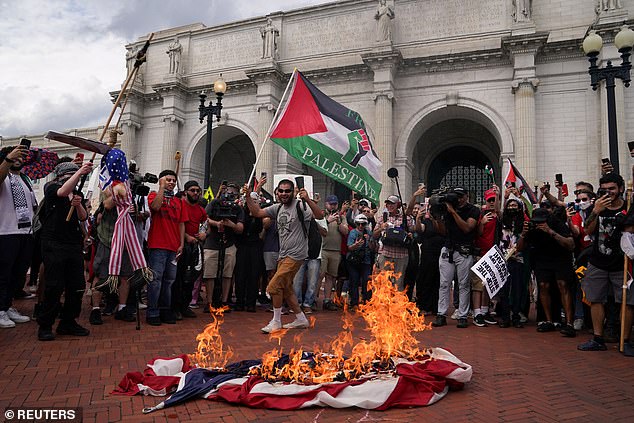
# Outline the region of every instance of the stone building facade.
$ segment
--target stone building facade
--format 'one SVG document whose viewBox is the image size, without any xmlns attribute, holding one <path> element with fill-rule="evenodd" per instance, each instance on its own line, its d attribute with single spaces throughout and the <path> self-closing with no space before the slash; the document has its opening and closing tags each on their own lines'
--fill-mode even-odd
<svg viewBox="0 0 634 423">
<path fill-rule="evenodd" d="M 398 168 L 401 188 L 406 198 L 421 180 L 433 189 L 441 185 L 462 184 L 473 190 L 475 202 L 487 183 L 484 166 L 492 167 L 499 183 L 507 158 L 511 158 L 529 181 L 552 180 L 555 173 L 562 173 L 569 184 L 577 180 L 598 181 L 600 158 L 608 156 L 607 103 L 605 89 L 591 90 L 588 63 L 580 44 L 591 27 L 605 39 L 600 61 L 621 62 L 612 40 L 623 23 L 634 24 L 634 0 L 344 0 L 211 27 L 195 24 L 157 32 L 150 47 L 147 61 L 132 89 L 122 121 L 121 147 L 146 172 L 158 173 L 162 169 L 175 167 L 175 151 L 182 151 L 182 180 L 203 177 L 206 125 L 198 117 L 199 93 L 212 87 L 220 73 L 228 83 L 221 120 L 213 125 L 212 188 L 224 179 L 244 184 L 279 106 L 290 74 L 296 66 L 323 92 L 362 115 L 385 169 Z M 317 192 L 346 194 L 344 188 L 288 157 L 285 152 L 269 141 L 264 147 L 256 172 L 313 174 Z M 630 160 L 625 141 L 634 141 L 634 89 L 628 89 L 618 80 L 616 90 L 621 171 L 629 175 Z M 393 182 L 384 175 L 382 199 L 396 191 Z M 127 47 L 130 54 L 144 43 L 144 36 Z"/>
</svg>

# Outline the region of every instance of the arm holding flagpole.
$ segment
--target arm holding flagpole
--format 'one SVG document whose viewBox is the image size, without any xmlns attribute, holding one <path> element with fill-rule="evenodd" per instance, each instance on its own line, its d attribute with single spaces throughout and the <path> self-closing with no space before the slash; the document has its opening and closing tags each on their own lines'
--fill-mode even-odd
<svg viewBox="0 0 634 423">
<path fill-rule="evenodd" d="M 277 121 L 283 102 L 286 99 L 288 91 L 297 74 L 297 68 L 294 68 L 293 72 L 286 87 L 277 109 L 267 132 L 263 140 L 262 144 L 258 153 L 252 170 L 246 183 L 250 184 L 255 174 L 257 165 L 262 154 L 265 145 L 270 136 L 272 129 Z"/>
</svg>

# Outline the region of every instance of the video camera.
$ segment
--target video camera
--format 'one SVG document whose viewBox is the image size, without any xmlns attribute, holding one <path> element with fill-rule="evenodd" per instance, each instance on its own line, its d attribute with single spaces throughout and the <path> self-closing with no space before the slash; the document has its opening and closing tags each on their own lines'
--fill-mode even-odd
<svg viewBox="0 0 634 423">
<path fill-rule="evenodd" d="M 133 196 L 146 196 L 150 193 L 150 188 L 144 183 L 158 183 L 158 176 L 150 173 L 143 175 L 139 173 L 135 162 L 131 162 L 129 166 L 129 178 L 130 182 L 131 192 Z"/>
<path fill-rule="evenodd" d="M 447 204 L 449 204 L 456 208 L 458 207 L 459 195 L 453 192 L 453 188 L 443 187 L 432 191 L 432 194 L 429 200 L 429 207 L 430 213 L 433 217 L 437 218 L 441 218 L 447 215 Z"/>
<path fill-rule="evenodd" d="M 212 208 L 210 214 L 211 219 L 216 220 L 229 219 L 236 218 L 239 214 L 240 210 L 240 206 L 234 201 L 239 197 L 235 193 L 228 191 L 224 191 L 212 204 Z"/>
</svg>

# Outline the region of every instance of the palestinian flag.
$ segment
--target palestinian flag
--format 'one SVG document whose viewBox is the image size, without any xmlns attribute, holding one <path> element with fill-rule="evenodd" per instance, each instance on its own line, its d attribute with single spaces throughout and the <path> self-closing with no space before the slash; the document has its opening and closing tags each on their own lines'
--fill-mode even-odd
<svg viewBox="0 0 634 423">
<path fill-rule="evenodd" d="M 532 213 L 533 204 L 537 204 L 538 200 L 535 194 L 529 184 L 525 180 L 510 158 L 508 159 L 509 165 L 509 170 L 503 182 L 504 187 L 515 186 L 522 195 L 522 200 L 525 204 L 528 211 Z"/>
<path fill-rule="evenodd" d="M 381 162 L 375 152 L 361 116 L 356 112 L 336 102 L 324 94 L 306 79 L 297 69 L 291 77 L 292 90 L 287 101 L 271 131 L 270 139 L 287 151 L 292 157 L 337 181 L 377 203 L 381 189 Z"/>
</svg>

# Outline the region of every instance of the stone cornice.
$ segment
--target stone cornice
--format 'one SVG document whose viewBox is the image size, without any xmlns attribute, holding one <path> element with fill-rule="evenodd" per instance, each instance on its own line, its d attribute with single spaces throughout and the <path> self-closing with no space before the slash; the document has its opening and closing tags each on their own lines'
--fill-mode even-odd
<svg viewBox="0 0 634 423">
<path fill-rule="evenodd" d="M 361 55 L 362 60 L 369 68 L 373 70 L 389 67 L 399 66 L 404 61 L 400 51 L 389 47 L 384 49 L 380 48 L 370 52 Z"/>
<path fill-rule="evenodd" d="M 163 97 L 167 95 L 176 95 L 186 93 L 188 92 L 188 87 L 180 79 L 176 79 L 152 85 L 152 89 Z"/>
<path fill-rule="evenodd" d="M 401 65 L 399 71 L 405 74 L 418 73 L 422 72 L 427 73 L 443 71 L 461 70 L 465 69 L 506 66 L 512 63 L 508 55 L 501 49 L 496 49 L 492 50 L 486 50 L 421 57 L 409 58 L 404 60 Z"/>
<path fill-rule="evenodd" d="M 549 34 L 546 32 L 537 32 L 539 33 L 521 35 L 506 37 L 502 39 L 502 49 L 511 55 L 526 54 L 538 54 L 547 42 Z"/>
<path fill-rule="evenodd" d="M 582 47 L 583 40 L 568 40 L 560 42 L 549 43 L 543 47 L 536 59 L 537 64 L 545 63 L 570 59 L 575 59 L 585 57 Z"/>
<path fill-rule="evenodd" d="M 284 83 L 288 81 L 288 77 L 283 73 L 277 63 L 273 63 L 263 67 L 258 67 L 251 69 L 245 70 L 245 73 L 248 78 L 256 84 L 264 82 L 271 82 Z"/>
</svg>

